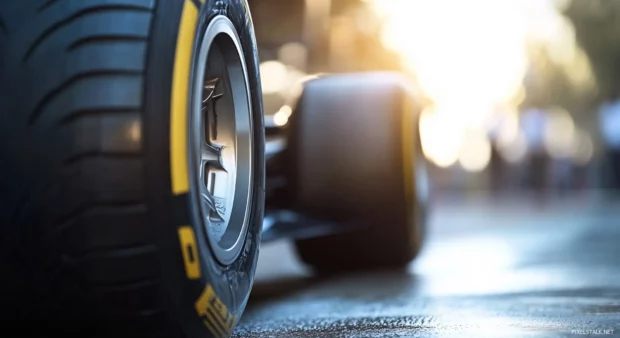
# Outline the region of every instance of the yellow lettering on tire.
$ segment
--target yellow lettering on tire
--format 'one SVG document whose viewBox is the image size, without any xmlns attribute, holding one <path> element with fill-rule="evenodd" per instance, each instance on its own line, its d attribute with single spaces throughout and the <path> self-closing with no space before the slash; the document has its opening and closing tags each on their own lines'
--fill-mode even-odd
<svg viewBox="0 0 620 338">
<path fill-rule="evenodd" d="M 178 235 L 185 267 L 186 274 L 187 278 L 192 280 L 199 279 L 201 276 L 200 263 L 196 239 L 194 231 L 191 226 L 183 226 L 178 229 Z"/>
<path fill-rule="evenodd" d="M 238 320 L 238 316 L 233 316 L 229 313 L 227 308 L 215 293 L 211 285 L 207 285 L 195 304 L 195 308 L 198 314 L 203 320 L 203 322 L 215 337 L 226 337 L 230 335 Z"/>
</svg>

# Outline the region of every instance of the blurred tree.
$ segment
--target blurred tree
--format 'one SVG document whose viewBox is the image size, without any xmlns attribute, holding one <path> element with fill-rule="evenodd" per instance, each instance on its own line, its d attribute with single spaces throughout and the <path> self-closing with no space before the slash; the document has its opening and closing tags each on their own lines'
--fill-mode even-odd
<svg viewBox="0 0 620 338">
<path fill-rule="evenodd" d="M 572 0 L 564 12 L 572 22 L 575 28 L 577 40 L 591 61 L 598 88 L 598 99 L 606 101 L 620 98 L 620 1 L 614 0 Z"/>
<path fill-rule="evenodd" d="M 588 111 L 592 105 L 596 95 L 594 83 L 590 82 L 586 83 L 576 81 L 572 78 L 570 72 L 574 70 L 558 64 L 551 59 L 548 53 L 543 46 L 533 46 L 530 51 L 530 64 L 524 83 L 527 89 L 527 98 L 523 103 L 522 108 L 535 107 L 542 107 L 561 106 L 569 110 L 575 115 L 579 115 L 581 112 Z"/>
</svg>

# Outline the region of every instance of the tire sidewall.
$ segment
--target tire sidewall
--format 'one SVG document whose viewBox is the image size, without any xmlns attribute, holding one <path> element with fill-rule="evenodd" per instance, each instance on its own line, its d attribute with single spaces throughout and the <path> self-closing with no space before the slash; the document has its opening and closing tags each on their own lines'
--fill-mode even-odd
<svg viewBox="0 0 620 338">
<path fill-rule="evenodd" d="M 218 336 L 210 325 L 217 325 L 216 321 L 225 324 L 216 329 L 229 335 L 244 310 L 253 283 L 258 255 L 264 208 L 265 161 L 264 156 L 264 128 L 258 57 L 252 22 L 247 2 L 243 0 L 206 0 L 199 8 L 197 27 L 194 39 L 192 59 L 186 61 L 192 63 L 191 75 L 197 62 L 198 44 L 208 25 L 217 15 L 224 15 L 231 20 L 240 39 L 248 74 L 253 126 L 253 170 L 254 176 L 248 228 L 242 252 L 232 264 L 224 266 L 217 261 L 210 247 L 205 228 L 195 215 L 198 207 L 188 193 L 174 196 L 171 189 L 170 146 L 170 111 L 160 110 L 157 118 L 147 122 L 145 129 L 148 147 L 164 146 L 168 151 L 150 151 L 151 158 L 148 165 L 155 164 L 158 168 L 147 169 L 147 183 L 150 201 L 150 221 L 157 223 L 159 242 L 162 249 L 160 254 L 163 282 L 162 295 L 172 309 L 173 314 L 187 336 Z M 165 27 L 160 29 L 162 41 L 152 47 L 151 54 L 161 52 L 161 56 L 151 56 L 156 62 L 149 65 L 150 77 L 159 77 L 158 73 L 163 71 L 165 77 L 171 79 L 172 67 L 164 61 L 174 59 L 176 35 L 165 35 Z M 179 239 L 178 228 L 188 226 L 194 230 L 200 264 L 200 278 L 190 279 L 186 273 L 182 246 Z M 157 102 L 169 108 L 172 81 L 167 81 L 168 87 L 149 91 L 148 84 L 146 93 L 147 103 L 152 98 L 151 106 L 156 110 Z M 182 12 L 183 0 L 171 4 L 166 0 L 159 10 L 160 27 L 171 25 L 167 17 Z M 197 305 L 201 297 L 209 297 L 208 310 L 211 316 L 200 315 Z M 199 5 L 199 1 L 184 0 Z M 168 95 L 167 100 L 162 99 L 160 95 Z M 159 40 L 156 33 L 152 39 Z M 165 128 L 159 122 L 165 122 Z M 188 95 L 192 92 L 190 85 Z"/>
</svg>

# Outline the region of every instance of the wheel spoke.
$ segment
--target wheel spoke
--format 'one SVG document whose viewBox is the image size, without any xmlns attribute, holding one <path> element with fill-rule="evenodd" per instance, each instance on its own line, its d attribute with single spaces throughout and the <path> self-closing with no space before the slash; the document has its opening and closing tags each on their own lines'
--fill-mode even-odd
<svg viewBox="0 0 620 338">
<path fill-rule="evenodd" d="M 204 84 L 204 90 L 202 104 L 202 112 L 204 121 L 202 127 L 202 135 L 207 142 L 214 141 L 217 139 L 218 129 L 218 122 L 217 115 L 214 108 L 217 100 L 223 97 L 224 93 L 218 92 L 217 94 L 217 88 L 220 80 L 219 77 L 213 77 L 206 80 Z"/>
<path fill-rule="evenodd" d="M 205 81 L 204 90 L 205 88 L 205 92 L 202 103 L 206 103 L 211 100 L 215 100 L 221 98 L 223 95 L 223 93 L 217 93 L 216 95 L 216 89 L 220 79 L 218 77 L 214 77 Z M 206 107 L 206 105 L 203 109 L 203 111 Z"/>
<path fill-rule="evenodd" d="M 207 144 L 203 144 L 201 148 L 201 158 L 202 162 L 207 162 L 211 164 L 215 164 L 216 163 L 220 166 L 221 166 L 220 161 L 220 157 L 221 147 L 217 147 Z"/>
<path fill-rule="evenodd" d="M 209 218 L 213 219 L 215 221 L 224 221 L 224 217 L 220 212 L 217 207 L 218 204 L 215 197 L 209 192 L 202 192 L 201 195 L 203 201 L 210 211 L 209 214 Z"/>
</svg>

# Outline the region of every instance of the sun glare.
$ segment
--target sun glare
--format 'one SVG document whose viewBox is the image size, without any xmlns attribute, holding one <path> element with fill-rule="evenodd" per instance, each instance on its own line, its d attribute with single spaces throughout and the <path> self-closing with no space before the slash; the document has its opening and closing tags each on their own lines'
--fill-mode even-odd
<svg viewBox="0 0 620 338">
<path fill-rule="evenodd" d="M 366 0 L 378 17 L 383 20 L 382 39 L 383 46 L 399 54 L 404 66 L 415 78 L 425 94 L 433 104 L 433 113 L 427 112 L 425 126 L 430 130 L 420 130 L 426 137 L 425 155 L 441 167 L 453 165 L 458 159 L 470 158 L 477 151 L 471 147 L 480 146 L 479 152 L 486 154 L 489 143 L 478 139 L 468 142 L 466 130 L 479 130 L 488 124 L 489 120 L 505 108 L 515 110 L 524 97 L 523 81 L 529 66 L 529 45 L 534 42 L 545 43 L 548 39 L 556 42 L 549 46 L 559 63 L 567 64 L 571 60 L 580 58 L 574 39 L 574 32 L 569 29 L 557 6 L 558 1 L 547 0 Z M 477 171 L 487 163 L 485 154 L 471 167 Z"/>
</svg>

